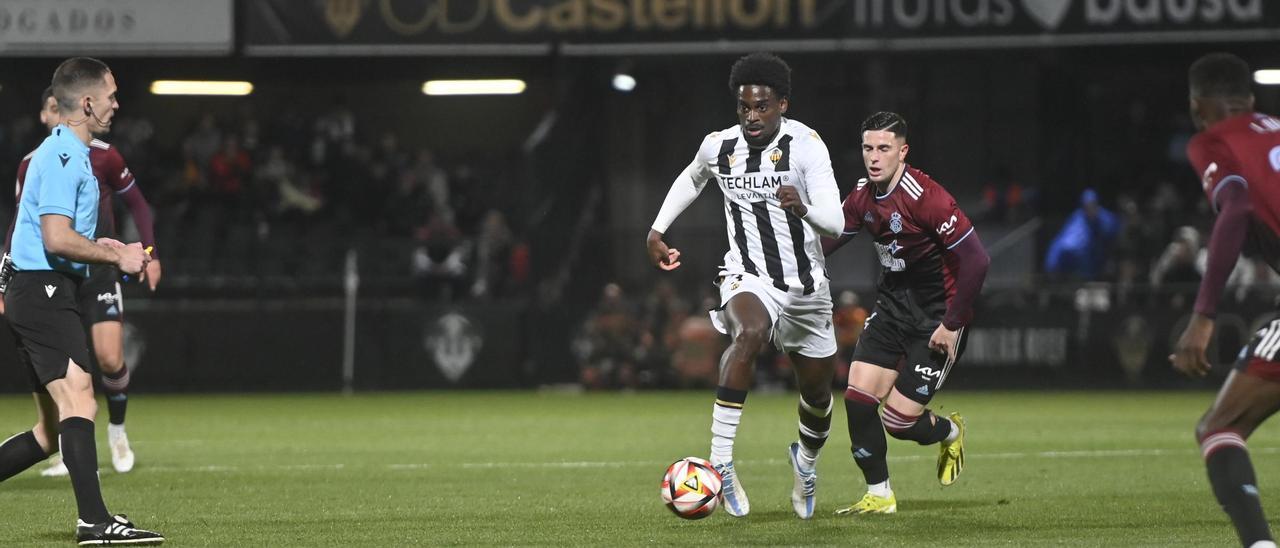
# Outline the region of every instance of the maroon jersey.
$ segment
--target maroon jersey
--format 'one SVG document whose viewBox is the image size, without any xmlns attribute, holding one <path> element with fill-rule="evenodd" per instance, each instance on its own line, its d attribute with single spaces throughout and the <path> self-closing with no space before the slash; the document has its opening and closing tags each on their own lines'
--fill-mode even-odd
<svg viewBox="0 0 1280 548">
<path fill-rule="evenodd" d="M 94 138 L 90 143 L 90 161 L 93 172 L 98 181 L 100 194 L 98 222 L 95 237 L 116 237 L 113 197 L 119 195 L 130 198 L 127 202 L 138 226 L 143 246 L 154 248 L 151 255 L 155 256 L 154 249 L 155 243 L 150 210 L 137 187 L 133 173 L 127 167 L 119 151 L 107 143 Z M 24 157 L 18 168 L 15 192 L 16 201 L 20 202 L 25 179 L 32 153 Z M 8 237 L 12 238 L 12 225 Z"/>
<path fill-rule="evenodd" d="M 1192 166 L 1200 177 L 1203 190 L 1215 212 L 1219 209 L 1218 196 L 1220 191 L 1229 185 L 1238 184 L 1246 188 L 1252 208 L 1252 219 L 1249 245 L 1258 251 L 1274 269 L 1280 266 L 1280 173 L 1280 119 L 1261 113 L 1250 113 L 1233 117 L 1219 122 L 1194 136 L 1188 144 L 1187 153 Z"/>
<path fill-rule="evenodd" d="M 876 194 L 876 186 L 863 178 L 844 200 L 845 236 L 867 231 L 874 239 L 874 245 L 882 267 L 878 285 L 878 307 L 896 320 L 930 330 L 937 326 L 955 294 L 955 265 L 945 251 L 956 246 L 974 231 L 972 224 L 947 191 L 924 172 L 907 165 L 901 177 L 883 197 Z"/>
</svg>

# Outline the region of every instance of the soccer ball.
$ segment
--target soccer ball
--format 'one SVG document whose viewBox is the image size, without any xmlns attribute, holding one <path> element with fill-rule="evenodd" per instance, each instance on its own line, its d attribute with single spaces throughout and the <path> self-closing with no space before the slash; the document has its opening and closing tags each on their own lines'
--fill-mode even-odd
<svg viewBox="0 0 1280 548">
<path fill-rule="evenodd" d="M 685 519 L 701 519 L 711 514 L 718 506 L 722 480 L 720 475 L 708 461 L 695 457 L 687 457 L 672 463 L 667 469 L 661 484 L 661 496 L 663 501 L 674 514 Z"/>
</svg>

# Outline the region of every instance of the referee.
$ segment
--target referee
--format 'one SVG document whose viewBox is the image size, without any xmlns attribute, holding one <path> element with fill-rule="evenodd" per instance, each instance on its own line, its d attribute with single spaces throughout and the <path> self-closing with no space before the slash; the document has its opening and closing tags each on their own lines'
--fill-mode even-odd
<svg viewBox="0 0 1280 548">
<path fill-rule="evenodd" d="M 160 534 L 135 528 L 123 515 L 110 515 L 102 498 L 98 477 L 93 421 L 97 411 L 91 379 L 86 338 L 76 300 L 77 288 L 89 274 L 90 264 L 114 265 L 127 275 L 142 272 L 150 258 L 139 243 L 128 245 L 107 238 L 92 240 L 96 228 L 99 202 L 98 184 L 90 165 L 88 145 L 95 135 L 107 132 L 118 106 L 115 79 L 109 68 L 99 60 L 80 57 L 65 60 L 54 73 L 52 87 L 62 121 L 33 153 L 17 215 L 11 250 L 14 271 L 6 293 L 7 318 L 18 342 L 19 363 L 29 372 L 37 408 L 37 425 L 30 431 L 17 434 L 0 444 L 0 482 L 17 474 L 62 449 L 78 508 L 77 541 L 81 544 L 158 544 L 165 540 Z"/>
</svg>

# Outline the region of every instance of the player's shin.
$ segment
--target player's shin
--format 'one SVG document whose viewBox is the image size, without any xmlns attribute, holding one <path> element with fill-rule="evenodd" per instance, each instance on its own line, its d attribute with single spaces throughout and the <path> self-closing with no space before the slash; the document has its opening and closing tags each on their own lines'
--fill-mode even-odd
<svg viewBox="0 0 1280 548">
<path fill-rule="evenodd" d="M 111 519 L 102 499 L 98 477 L 97 455 L 93 421 L 82 417 L 70 417 L 60 422 L 60 444 L 66 465 L 68 469 L 77 503 L 80 519 L 87 523 L 101 523 Z"/>
<path fill-rule="evenodd" d="M 14 435 L 0 444 L 0 481 L 6 480 L 47 458 L 47 454 L 40 446 L 33 432 L 27 431 Z"/>
<path fill-rule="evenodd" d="M 1214 494 L 1224 510 L 1230 517 L 1243 544 L 1248 547 L 1258 541 L 1271 540 L 1271 534 L 1262 508 L 1254 470 L 1243 437 L 1231 429 L 1207 433 L 1199 442 Z"/>
<path fill-rule="evenodd" d="M 121 368 L 113 373 L 103 372 L 102 383 L 107 402 L 109 421 L 109 425 L 124 425 L 128 401 L 128 391 L 130 380 L 130 372 L 126 364 L 122 364 Z"/>
<path fill-rule="evenodd" d="M 861 470 L 869 488 L 882 485 L 887 492 L 887 484 L 889 476 L 886 459 L 887 443 L 881 418 L 878 412 L 879 400 L 872 395 L 852 387 L 848 387 L 845 394 L 845 404 L 853 458 Z"/>
<path fill-rule="evenodd" d="M 816 464 L 817 458 L 829 435 L 833 405 L 833 399 L 829 395 L 825 402 L 819 401 L 808 401 L 802 396 L 799 403 L 799 437 L 801 444 L 799 458 L 803 467 L 808 470 L 812 470 Z"/>
<path fill-rule="evenodd" d="M 930 410 L 926 409 L 921 415 L 913 416 L 906 414 L 886 405 L 883 418 L 886 430 L 895 438 L 906 440 L 915 441 L 921 445 L 930 445 L 947 440 L 956 430 L 948 419 L 934 415 Z"/>
<path fill-rule="evenodd" d="M 746 390 L 736 390 L 723 386 L 717 388 L 716 400 L 713 410 L 712 439 L 710 460 L 714 465 L 733 461 L 733 448 L 737 429 L 740 422 L 743 407 L 747 394 Z"/>
</svg>

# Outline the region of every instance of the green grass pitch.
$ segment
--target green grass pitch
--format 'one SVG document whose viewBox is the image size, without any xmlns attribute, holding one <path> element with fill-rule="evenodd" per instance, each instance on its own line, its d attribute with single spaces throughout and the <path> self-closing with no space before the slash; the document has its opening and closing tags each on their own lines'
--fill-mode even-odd
<svg viewBox="0 0 1280 548">
<path fill-rule="evenodd" d="M 720 510 L 702 521 L 678 520 L 661 505 L 658 489 L 665 466 L 681 456 L 708 454 L 712 391 L 699 392 L 570 394 L 519 392 L 434 392 L 356 395 L 134 396 L 128 418 L 138 466 L 125 476 L 112 472 L 105 448 L 105 408 L 98 427 L 102 485 L 109 507 L 167 535 L 174 546 L 608 545 L 1113 546 L 1229 546 L 1236 542 L 1233 530 L 1211 496 L 1191 426 L 1213 398 L 1211 393 L 1158 393 L 952 392 L 934 401 L 938 412 L 962 411 L 969 423 L 967 467 L 957 484 L 943 489 L 934 476 L 935 449 L 889 438 L 892 480 L 899 502 L 898 515 L 838 518 L 831 513 L 862 493 L 862 481 L 849 455 L 843 409 L 837 404 L 831 440 L 819 463 L 819 500 L 815 519 L 801 522 L 791 514 L 786 446 L 796 437 L 795 394 L 751 394 L 735 450 L 739 473 L 753 506 L 750 516 L 736 520 Z M 72 545 L 75 512 L 68 479 L 41 479 L 33 469 L 0 485 L 0 539 L 15 546 Z M 1280 509 L 1280 429 L 1266 424 L 1250 442 L 1264 500 L 1274 517 Z M 0 397 L 0 438 L 29 427 L 35 415 L 29 396 Z"/>
</svg>

